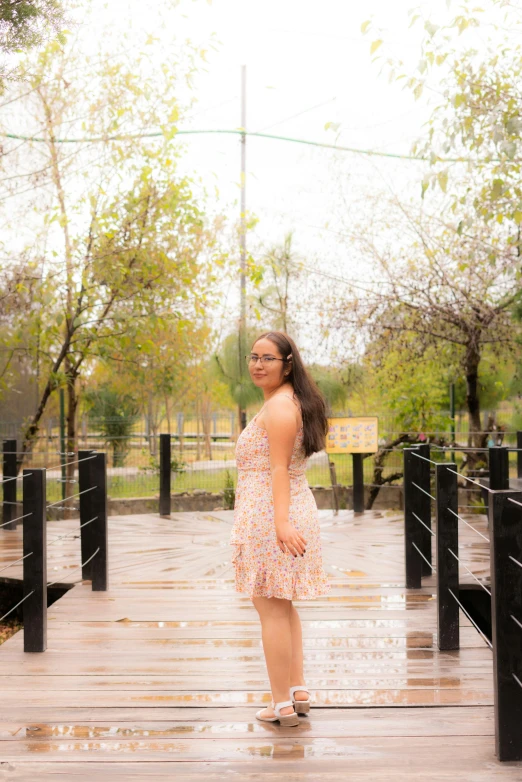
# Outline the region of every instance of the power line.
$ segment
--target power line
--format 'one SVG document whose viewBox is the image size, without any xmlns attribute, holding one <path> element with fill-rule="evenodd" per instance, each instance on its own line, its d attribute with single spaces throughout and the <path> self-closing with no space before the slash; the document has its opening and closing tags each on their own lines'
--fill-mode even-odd
<svg viewBox="0 0 522 782">
<path fill-rule="evenodd" d="M 369 149 L 354 148 L 310 140 L 252 131 L 247 131 L 240 129 L 197 129 L 195 130 L 178 130 L 175 135 L 203 135 L 208 134 L 248 136 L 299 144 L 338 151 L 369 156 L 379 157 L 420 162 L 430 162 L 431 158 L 427 157 L 393 153 Z M 150 133 L 112 135 L 87 138 L 53 138 L 54 143 L 60 144 L 77 143 L 105 143 L 109 141 L 128 140 L 147 138 L 158 138 L 164 136 L 163 132 L 158 131 Z M 10 133 L 2 133 L 0 137 L 40 143 L 47 143 L 47 139 L 36 136 L 28 136 Z M 472 162 L 467 158 L 460 157 L 456 158 L 437 158 L 437 162 L 462 163 Z"/>
</svg>

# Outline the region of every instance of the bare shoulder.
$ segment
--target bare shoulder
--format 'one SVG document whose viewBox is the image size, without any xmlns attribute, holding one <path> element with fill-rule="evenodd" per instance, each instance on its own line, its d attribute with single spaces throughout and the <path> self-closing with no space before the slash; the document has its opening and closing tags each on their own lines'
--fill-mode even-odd
<svg viewBox="0 0 522 782">
<path fill-rule="evenodd" d="M 266 425 L 278 426 L 279 425 L 287 426 L 292 423 L 299 427 L 300 419 L 300 406 L 297 398 L 292 399 L 290 394 L 277 393 L 266 404 L 263 416 Z"/>
</svg>

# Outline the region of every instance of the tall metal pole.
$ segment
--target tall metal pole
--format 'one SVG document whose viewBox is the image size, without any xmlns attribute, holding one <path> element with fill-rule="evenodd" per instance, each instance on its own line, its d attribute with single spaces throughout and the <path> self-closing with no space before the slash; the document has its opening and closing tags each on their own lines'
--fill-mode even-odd
<svg viewBox="0 0 522 782">
<path fill-rule="evenodd" d="M 246 131 L 246 68 L 244 64 L 241 69 L 241 175 L 240 188 L 241 192 L 240 235 L 240 316 L 238 345 L 239 349 L 239 375 L 241 391 L 243 386 L 245 374 L 246 318 Z M 246 426 L 246 411 L 241 400 L 240 405 L 240 429 L 243 430 Z"/>
</svg>

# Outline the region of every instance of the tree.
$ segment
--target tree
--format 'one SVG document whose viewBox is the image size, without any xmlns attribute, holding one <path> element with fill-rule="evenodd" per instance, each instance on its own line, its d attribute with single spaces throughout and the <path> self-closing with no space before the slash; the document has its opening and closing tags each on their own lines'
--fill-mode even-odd
<svg viewBox="0 0 522 782">
<path fill-rule="evenodd" d="M 231 397 L 237 405 L 238 411 L 238 422 L 241 422 L 241 411 L 253 404 L 262 401 L 263 397 L 262 391 L 252 383 L 246 372 L 241 369 L 239 361 L 245 362 L 245 357 L 239 355 L 239 341 L 237 333 L 231 333 L 225 339 L 220 349 L 214 353 L 214 364 L 216 375 L 220 380 L 227 383 Z M 250 329 L 247 333 L 246 345 L 250 346 L 257 334 Z"/>
<path fill-rule="evenodd" d="M 343 405 L 347 398 L 348 392 L 347 384 L 343 381 L 342 372 L 336 367 L 311 364 L 308 368 L 314 380 L 318 386 L 326 401 L 327 406 L 330 410 Z"/>
<path fill-rule="evenodd" d="M 266 312 L 274 329 L 281 330 L 288 333 L 290 331 L 295 335 L 298 325 L 299 306 L 296 299 L 297 288 L 302 272 L 301 263 L 292 247 L 293 235 L 290 231 L 284 238 L 282 245 L 275 245 L 265 254 L 261 262 L 262 278 L 258 283 L 258 290 L 255 295 L 255 299 L 259 307 L 258 315 L 261 319 Z"/>
<path fill-rule="evenodd" d="M 103 434 L 107 443 L 113 447 L 113 467 L 123 466 L 127 454 L 129 450 L 128 444 L 131 436 L 133 427 L 138 419 L 139 411 L 139 406 L 131 394 L 121 393 L 105 384 L 98 389 L 86 393 L 85 397 L 88 407 L 89 417 L 92 422 Z"/>
<path fill-rule="evenodd" d="M 493 350 L 501 357 L 516 349 L 518 329 L 512 323 L 510 313 L 519 311 L 522 198 L 520 182 L 522 128 L 519 81 L 522 74 L 521 11 L 511 2 L 493 0 L 481 8 L 463 3 L 453 15 L 436 23 L 419 8 L 412 12 L 412 24 L 423 23 L 426 33 L 421 48 L 421 56 L 416 73 L 408 72 L 401 61 L 393 58 L 386 60 L 392 78 L 401 79 L 418 100 L 427 87 L 436 98 L 427 136 L 416 143 L 412 152 L 430 160 L 431 169 L 422 181 L 421 196 L 433 195 L 423 217 L 409 222 L 418 226 L 414 260 L 408 267 L 404 255 L 394 274 L 386 261 L 390 295 L 382 297 L 376 308 L 394 339 L 408 333 L 420 353 L 426 345 L 441 344 L 441 355 L 456 354 L 466 377 L 466 397 L 473 445 L 484 445 L 484 436 L 480 435 L 479 368 L 484 355 Z M 385 60 L 382 37 L 371 44 L 371 52 Z M 413 273 L 411 283 L 405 284 L 398 275 Z M 423 282 L 419 246 L 426 275 L 425 290 L 421 290 Z M 372 24 L 365 22 L 363 32 L 372 31 Z"/>
<path fill-rule="evenodd" d="M 0 51 L 7 56 L 42 45 L 48 37 L 55 35 L 60 39 L 65 20 L 63 7 L 60 0 L 0 0 Z M 0 69 L 0 88 L 5 88 L 5 82 L 15 77 L 16 68 L 8 70 L 6 64 L 1 64 Z"/>
<path fill-rule="evenodd" d="M 371 337 L 366 349 L 382 368 L 394 350 L 421 364 L 428 354 L 431 361 L 437 361 L 443 371 L 445 367 L 459 366 L 466 380 L 466 403 L 469 417 L 470 443 L 479 449 L 486 443 L 480 420 L 479 371 L 485 350 L 493 349 L 498 356 L 515 350 L 517 333 L 511 314 L 512 307 L 518 300 L 517 274 L 512 248 L 502 243 L 501 230 L 496 234 L 476 220 L 472 235 L 462 233 L 451 222 L 434 215 L 424 215 L 396 203 L 396 212 L 387 218 L 394 219 L 395 230 L 393 240 L 384 240 L 376 225 L 372 226 L 374 233 L 358 234 L 360 250 L 372 259 L 379 275 L 381 292 L 363 300 L 355 314 L 352 306 L 340 307 L 338 323 L 343 327 L 349 324 L 364 328 Z M 491 252 L 495 251 L 495 264 L 491 260 Z"/>
<path fill-rule="evenodd" d="M 83 369 L 99 359 L 119 361 L 130 345 L 146 351 L 147 341 L 141 338 L 142 329 L 153 331 L 174 323 L 178 329 L 194 317 L 204 317 L 206 297 L 214 281 L 211 262 L 216 252 L 213 230 L 193 197 L 191 180 L 177 173 L 174 140 L 179 111 L 176 99 L 176 71 L 164 65 L 159 72 L 140 72 L 141 56 L 137 53 L 131 69 L 114 55 L 89 63 L 70 45 L 51 44 L 26 71 L 32 90 L 19 93 L 20 110 L 26 111 L 44 142 L 28 141 L 23 146 L 24 158 L 14 144 L 1 161 L 10 175 L 3 186 L 29 210 L 31 206 L 44 251 L 32 236 L 33 247 L 43 253 L 32 261 L 39 283 L 33 295 L 38 314 L 23 315 L 35 339 L 40 339 L 42 360 L 40 397 L 35 414 L 25 430 L 22 451 L 29 451 L 52 392 L 66 383 L 68 400 L 68 450 L 74 450 L 78 379 Z M 158 139 L 148 141 L 128 132 L 131 127 L 158 127 Z M 71 133 L 91 140 L 75 146 L 60 143 L 64 127 Z M 35 190 L 24 195 L 29 180 Z"/>
</svg>

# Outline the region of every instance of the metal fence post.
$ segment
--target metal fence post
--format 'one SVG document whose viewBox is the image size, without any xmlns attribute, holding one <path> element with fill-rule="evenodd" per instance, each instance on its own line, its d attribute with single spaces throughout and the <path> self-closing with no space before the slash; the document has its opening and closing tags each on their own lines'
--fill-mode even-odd
<svg viewBox="0 0 522 782">
<path fill-rule="evenodd" d="M 438 650 L 450 650 L 459 648 L 459 606 L 450 593 L 450 588 L 458 598 L 459 586 L 459 573 L 458 562 L 447 549 L 451 549 L 458 557 L 458 479 L 456 474 L 457 466 L 453 463 L 436 464 L 436 522 L 437 581 Z"/>
<path fill-rule="evenodd" d="M 420 588 L 422 576 L 422 558 L 414 547 L 415 543 L 420 550 L 421 539 L 420 534 L 420 526 L 413 514 L 418 514 L 420 493 L 416 487 L 411 484 L 419 482 L 419 467 L 422 461 L 413 454 L 419 451 L 415 448 L 410 449 L 404 449 L 404 524 L 405 558 L 406 580 L 406 588 Z"/>
<path fill-rule="evenodd" d="M 23 470 L 23 513 L 25 517 L 23 523 L 23 597 L 24 652 L 44 652 L 47 644 L 47 571 L 46 508 L 46 469 L 36 469 Z"/>
<path fill-rule="evenodd" d="M 509 497 L 522 505 L 522 492 L 494 491 L 489 494 L 489 515 L 491 550 L 492 631 L 494 674 L 494 688 L 496 753 L 500 761 L 511 761 L 522 760 L 522 626 L 522 534 L 522 507 L 509 501 Z"/>
<path fill-rule="evenodd" d="M 92 493 L 92 504 L 93 514 L 96 519 L 93 523 L 94 533 L 93 552 L 99 549 L 98 553 L 93 557 L 91 570 L 92 578 L 92 591 L 106 591 L 108 587 L 108 529 L 107 506 L 107 470 L 105 453 L 97 453 L 90 463 L 91 479 L 91 485 L 96 487 Z"/>
<path fill-rule="evenodd" d="M 160 434 L 160 481 L 159 504 L 159 515 L 162 517 L 170 517 L 171 511 L 171 434 Z"/>
<path fill-rule="evenodd" d="M 419 480 L 415 481 L 428 493 L 419 492 L 418 504 L 419 510 L 417 514 L 427 527 L 431 530 L 431 513 L 430 484 L 430 462 L 425 460 L 430 460 L 430 447 L 428 443 L 417 446 L 417 450 L 422 459 L 414 457 L 419 462 L 418 473 Z M 428 576 L 432 574 L 432 544 L 431 540 L 432 536 L 426 528 L 420 525 L 420 542 L 419 547 L 427 561 L 422 560 L 422 575 Z"/>
<path fill-rule="evenodd" d="M 505 447 L 491 447 L 488 449 L 489 459 L 489 488 L 493 490 L 509 490 L 509 450 Z"/>
<path fill-rule="evenodd" d="M 12 530 L 16 529 L 17 523 L 10 520 L 17 517 L 17 480 L 11 480 L 3 484 L 3 495 L 2 518 L 2 523 L 11 522 L 2 527 L 5 530 Z M 15 439 L 3 440 L 3 479 L 10 478 L 15 478 L 17 474 L 17 465 L 16 458 L 17 442 Z"/>
</svg>

